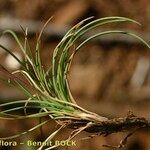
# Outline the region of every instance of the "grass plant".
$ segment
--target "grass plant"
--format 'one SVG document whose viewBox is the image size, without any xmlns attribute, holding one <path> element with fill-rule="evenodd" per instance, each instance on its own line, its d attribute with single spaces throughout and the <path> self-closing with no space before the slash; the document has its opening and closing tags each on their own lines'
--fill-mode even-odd
<svg viewBox="0 0 150 150">
<path fill-rule="evenodd" d="M 79 106 L 74 99 L 70 90 L 68 79 L 68 74 L 70 70 L 71 64 L 75 55 L 84 45 L 88 43 L 95 38 L 98 37 L 111 34 L 122 34 L 130 36 L 139 40 L 150 49 L 150 47 L 147 42 L 137 35 L 133 33 L 125 31 L 119 30 L 112 30 L 100 32 L 96 34 L 92 35 L 88 38 L 82 41 L 79 39 L 83 36 L 88 32 L 98 27 L 108 24 L 125 22 L 129 22 L 134 23 L 139 25 L 139 23 L 134 20 L 124 17 L 113 16 L 115 17 L 106 17 L 94 20 L 93 21 L 93 17 L 88 18 L 80 22 L 74 26 L 69 30 L 58 44 L 54 50 L 53 53 L 51 64 L 47 70 L 44 69 L 42 64 L 40 55 L 41 51 L 41 37 L 44 29 L 51 19 L 48 20 L 42 29 L 38 37 L 36 42 L 35 49 L 31 51 L 28 39 L 28 33 L 27 29 L 23 30 L 24 36 L 24 40 L 23 44 L 14 31 L 8 30 L 2 32 L 2 35 L 6 34 L 10 34 L 15 40 L 24 56 L 24 60 L 22 61 L 17 58 L 11 51 L 2 45 L 0 47 L 15 58 L 22 67 L 16 71 L 10 72 L 5 68 L 1 64 L 0 70 L 5 72 L 8 75 L 10 83 L 16 85 L 21 88 L 24 93 L 27 97 L 27 99 L 8 102 L 6 103 L 0 104 L 0 119 L 13 120 L 19 119 L 34 118 L 40 118 L 46 116 L 48 116 L 46 121 L 40 123 L 36 126 L 25 132 L 19 133 L 19 134 L 7 137 L 1 137 L 0 139 L 9 139 L 16 138 L 22 135 L 27 134 L 32 131 L 38 128 L 47 123 L 52 119 L 56 121 L 60 126 L 54 133 L 50 133 L 50 136 L 46 140 L 46 141 L 50 140 L 71 122 L 82 121 L 87 123 L 82 127 L 76 128 L 67 140 L 70 140 L 93 123 L 97 123 L 109 120 L 108 118 L 89 111 Z M 23 75 L 28 82 L 28 83 L 23 82 L 17 75 Z M 38 110 L 38 112 L 33 114 L 28 113 L 27 109 Z M 14 113 L 18 110 L 23 110 L 25 114 L 18 114 Z M 53 146 L 46 149 L 52 149 L 57 146 Z M 43 145 L 38 149 L 40 150 L 45 146 Z M 77 40 L 79 44 L 77 46 Z"/>
</svg>

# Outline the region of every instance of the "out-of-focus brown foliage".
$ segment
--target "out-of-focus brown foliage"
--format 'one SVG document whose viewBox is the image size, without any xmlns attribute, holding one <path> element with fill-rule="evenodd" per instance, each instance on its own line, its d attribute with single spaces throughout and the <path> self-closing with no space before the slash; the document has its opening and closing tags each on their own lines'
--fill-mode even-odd
<svg viewBox="0 0 150 150">
<path fill-rule="evenodd" d="M 54 23 L 58 25 L 64 25 L 68 24 L 71 25 L 75 23 L 79 20 L 81 19 L 92 15 L 98 17 L 111 16 L 116 15 L 129 17 L 134 19 L 138 21 L 142 24 L 142 29 L 145 33 L 150 31 L 149 25 L 150 23 L 150 19 L 149 15 L 150 13 L 150 9 L 149 0 L 138 0 L 134 1 L 126 0 L 117 0 L 113 1 L 109 0 L 102 1 L 98 0 L 67 0 L 69 1 L 61 0 L 41 0 L 35 1 L 35 0 L 31 2 L 30 0 L 22 1 L 16 0 L 12 0 L 4 1 L 6 0 L 1 0 L 0 11 L 2 16 L 3 15 L 7 15 L 11 17 L 14 17 L 22 19 L 41 20 L 47 20 L 50 16 L 54 16 Z M 135 28 L 137 31 L 140 28 L 136 28 L 133 24 L 127 24 L 123 26 L 130 27 L 130 29 Z"/>
</svg>

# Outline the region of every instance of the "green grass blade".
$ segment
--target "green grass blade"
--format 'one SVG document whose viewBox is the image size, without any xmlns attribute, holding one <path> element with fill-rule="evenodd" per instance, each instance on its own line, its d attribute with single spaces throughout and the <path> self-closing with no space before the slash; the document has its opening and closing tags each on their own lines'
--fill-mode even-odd
<svg viewBox="0 0 150 150">
<path fill-rule="evenodd" d="M 104 25 L 110 23 L 125 22 L 130 22 L 135 23 L 139 25 L 140 25 L 140 23 L 134 20 L 124 17 L 112 16 L 114 17 L 106 17 L 98 19 L 95 20 L 87 24 L 78 30 L 75 35 L 75 39 L 73 40 L 76 40 L 77 39 L 90 30 L 91 30 L 99 26 Z"/>
<path fill-rule="evenodd" d="M 0 140 L 8 140 L 17 138 L 31 132 L 35 130 L 41 126 L 42 126 L 49 122 L 49 120 L 43 122 L 42 123 L 37 125 L 30 129 L 24 132 L 22 132 L 18 134 L 12 136 L 0 138 Z"/>
<path fill-rule="evenodd" d="M 26 68 L 24 64 L 25 63 L 20 62 L 22 61 L 20 60 L 8 49 L 0 44 L 0 47 L 8 53 L 14 58 L 15 58 L 15 61 L 16 59 L 18 63 L 24 68 Z"/>
<path fill-rule="evenodd" d="M 125 31 L 115 30 L 110 30 L 112 31 L 107 31 L 96 34 L 90 37 L 81 43 L 76 49 L 77 52 L 80 48 L 91 40 L 100 36 L 106 35 L 109 34 L 115 34 L 113 33 L 118 34 L 124 34 L 129 35 L 139 40 L 149 48 L 150 48 L 150 45 L 144 40 L 140 37 L 133 33 Z"/>
</svg>

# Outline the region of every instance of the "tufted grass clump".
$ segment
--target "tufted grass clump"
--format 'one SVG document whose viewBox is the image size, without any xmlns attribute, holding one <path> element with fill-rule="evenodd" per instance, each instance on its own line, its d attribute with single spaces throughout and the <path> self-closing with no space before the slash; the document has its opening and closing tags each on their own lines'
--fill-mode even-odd
<svg viewBox="0 0 150 150">
<path fill-rule="evenodd" d="M 0 105 L 1 112 L 0 113 L 0 119 L 14 120 L 15 119 L 38 118 L 48 116 L 46 121 L 40 123 L 36 126 L 25 132 L 19 133 L 19 134 L 7 137 L 1 137 L 1 139 L 10 139 L 18 137 L 36 129 L 47 123 L 51 119 L 55 120 L 61 126 L 55 132 L 50 134 L 46 141 L 51 140 L 61 129 L 65 127 L 71 122 L 80 121 L 84 121 L 87 123 L 85 127 L 69 137 L 68 140 L 72 139 L 75 136 L 81 131 L 85 129 L 91 123 L 103 122 L 109 119 L 84 109 L 77 104 L 71 93 L 68 81 L 68 75 L 72 61 L 75 55 L 82 47 L 93 39 L 102 36 L 112 34 L 122 34 L 126 35 L 131 36 L 139 40 L 143 43 L 150 48 L 150 46 L 141 38 L 133 33 L 125 31 L 119 30 L 113 30 L 100 32 L 91 36 L 83 41 L 78 40 L 88 32 L 93 29 L 97 27 L 112 23 L 123 22 L 128 22 L 140 24 L 134 20 L 127 18 L 114 16 L 116 17 L 108 17 L 97 19 L 92 21 L 92 17 L 86 19 L 80 22 L 69 30 L 62 39 L 59 43 L 54 50 L 52 59 L 51 64 L 47 70 L 44 69 L 41 62 L 40 51 L 41 53 L 41 36 L 44 29 L 50 20 L 48 20 L 42 29 L 38 37 L 36 42 L 35 49 L 31 51 L 28 39 L 28 34 L 27 29 L 23 29 L 25 38 L 24 39 L 24 43 L 22 43 L 18 37 L 13 31 L 9 30 L 3 31 L 2 35 L 6 34 L 10 34 L 14 39 L 18 45 L 21 51 L 24 55 L 24 60 L 22 61 L 17 58 L 11 51 L 2 45 L 0 46 L 3 50 L 7 52 L 15 58 L 21 66 L 21 69 L 15 70 L 17 71 L 10 72 L 5 68 L 1 64 L 1 70 L 5 71 L 6 74 L 8 74 L 9 80 L 12 84 L 16 85 L 21 88 L 24 93 L 27 97 L 27 99 L 8 102 Z M 27 84 L 20 79 L 18 75 L 24 76 L 28 82 Z M 31 109 L 39 112 L 33 113 L 29 113 L 26 111 Z M 24 114 L 14 113 L 19 110 L 23 110 Z M 76 41 L 80 41 L 80 43 L 75 46 Z M 43 145 L 38 149 L 41 149 L 45 146 Z M 57 146 L 53 146 L 48 149 L 50 149 Z"/>
</svg>

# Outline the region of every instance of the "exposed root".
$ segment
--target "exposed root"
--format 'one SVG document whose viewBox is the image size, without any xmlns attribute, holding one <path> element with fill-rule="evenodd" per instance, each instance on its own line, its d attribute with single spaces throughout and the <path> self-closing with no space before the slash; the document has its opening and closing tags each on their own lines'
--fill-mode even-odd
<svg viewBox="0 0 150 150">
<path fill-rule="evenodd" d="M 120 149 L 124 147 L 127 143 L 129 137 L 133 135 L 136 131 L 142 128 L 150 128 L 150 122 L 144 118 L 135 116 L 131 113 L 126 116 L 128 117 L 120 118 L 109 119 L 105 121 L 93 122 L 89 122 L 86 120 L 73 120 L 69 122 L 68 121 L 68 126 L 71 128 L 75 129 L 72 133 L 69 139 L 70 140 L 72 139 L 82 131 L 85 131 L 91 133 L 91 135 L 87 137 L 81 139 L 81 140 L 85 140 L 98 136 L 102 135 L 107 136 L 113 133 L 128 131 L 130 132 L 125 138 L 121 140 L 119 144 L 117 146 L 107 145 L 102 145 L 105 147 L 113 149 Z"/>
<path fill-rule="evenodd" d="M 102 145 L 105 147 L 112 149 L 120 149 L 124 147 L 125 147 L 126 143 L 127 145 L 128 138 L 134 134 L 138 129 L 141 129 L 139 128 L 136 129 L 128 134 L 127 135 L 124 139 L 123 138 L 117 146 L 107 145 Z"/>
</svg>

